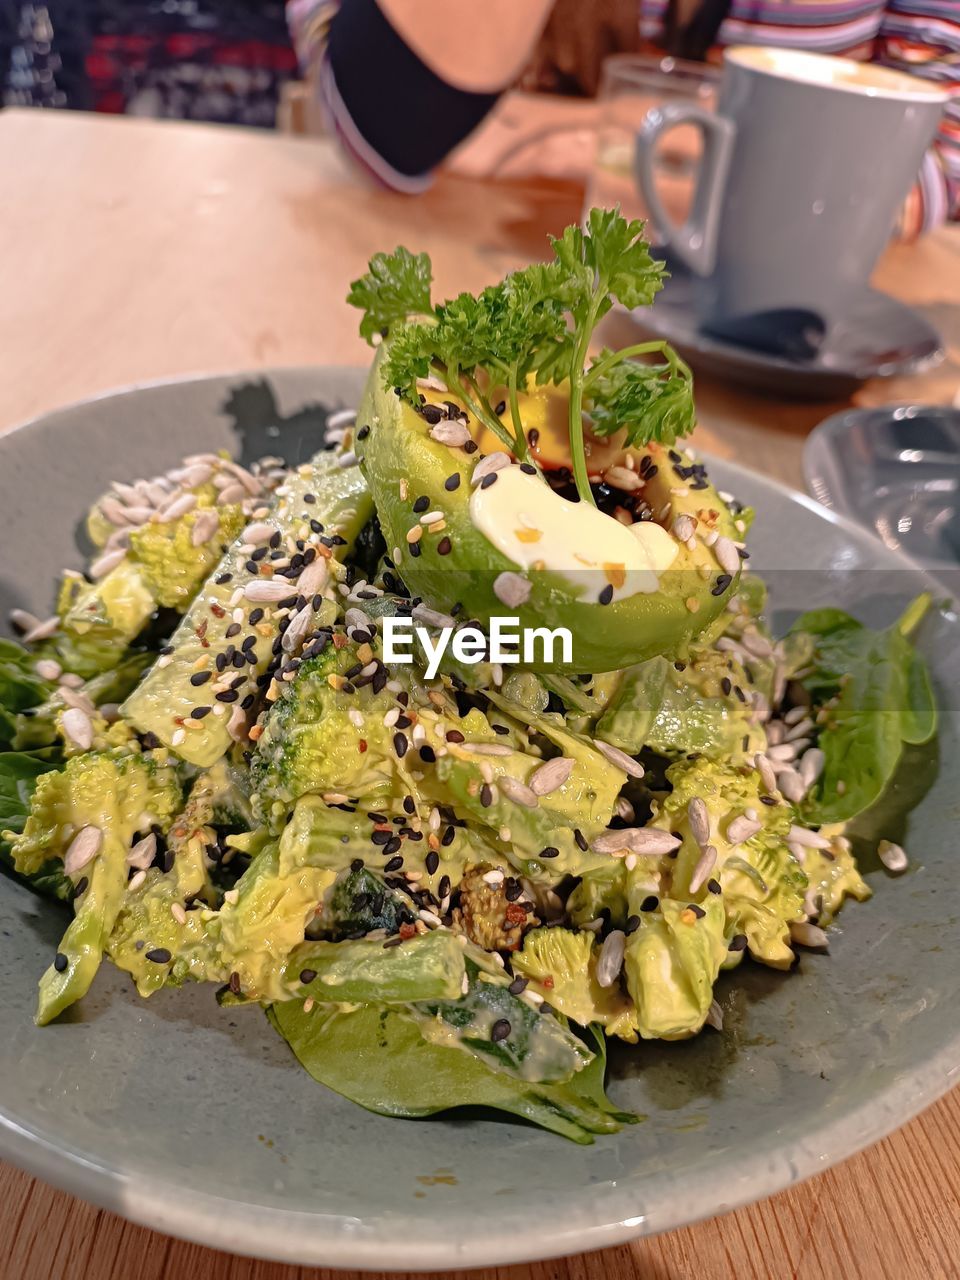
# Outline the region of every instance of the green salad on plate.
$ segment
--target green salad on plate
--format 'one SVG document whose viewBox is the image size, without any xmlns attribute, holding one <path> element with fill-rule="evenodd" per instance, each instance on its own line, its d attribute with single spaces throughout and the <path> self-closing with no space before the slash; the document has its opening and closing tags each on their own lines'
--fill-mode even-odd
<svg viewBox="0 0 960 1280">
<path fill-rule="evenodd" d="M 323 447 L 302 466 L 271 456 L 244 467 L 223 454 L 198 452 L 159 477 L 115 481 L 86 517 L 92 553 L 85 573 L 64 572 L 49 619 L 13 611 L 20 638 L 0 640 L 0 860 L 7 871 L 70 911 L 60 944 L 40 978 L 36 1022 L 45 1025 L 86 995 L 104 958 L 128 974 L 141 997 L 191 982 L 213 983 L 220 1005 L 261 1009 L 313 1078 L 376 1113 L 413 1118 L 470 1105 L 498 1109 L 583 1144 L 635 1120 L 605 1094 L 606 1041 L 677 1040 L 723 1030 L 714 988 L 721 972 L 751 961 L 791 970 L 800 947 L 827 948 L 830 925 L 846 899 L 870 896 L 853 856 L 847 825 L 883 797 L 906 745 L 930 740 L 937 722 L 928 674 L 911 640 L 931 601 L 921 596 L 885 631 L 872 631 L 838 608 L 806 612 L 779 638 L 765 622 L 766 589 L 749 567 L 750 511 L 712 485 L 705 466 L 683 442 L 696 424 L 690 370 L 664 342 L 596 350 L 594 329 L 613 305 L 650 306 L 664 278 L 637 222 L 597 209 L 552 243 L 552 256 L 479 293 L 434 302 L 429 258 L 402 250 L 376 255 L 349 295 L 376 355 L 360 406 L 329 414 Z M 900 847 L 881 841 L 880 857 L 892 872 L 907 865 Z"/>
</svg>

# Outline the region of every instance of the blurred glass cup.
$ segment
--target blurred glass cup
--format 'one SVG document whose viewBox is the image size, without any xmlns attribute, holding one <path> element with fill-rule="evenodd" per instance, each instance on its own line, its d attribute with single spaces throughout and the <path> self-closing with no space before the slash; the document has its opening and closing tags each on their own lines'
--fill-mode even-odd
<svg viewBox="0 0 960 1280">
<path fill-rule="evenodd" d="M 661 246 L 663 238 L 637 186 L 634 168 L 637 132 L 650 109 L 669 103 L 692 102 L 707 110 L 714 111 L 721 69 L 668 56 L 614 55 L 604 62 L 598 95 L 599 113 L 595 162 L 587 184 L 585 213 L 595 206 L 610 208 L 619 203 L 625 216 L 647 221 L 647 236 L 653 246 Z M 655 154 L 654 177 L 668 216 L 681 225 L 686 219 L 692 206 L 702 148 L 702 132 L 697 126 L 684 124 L 670 129 L 662 139 Z"/>
</svg>

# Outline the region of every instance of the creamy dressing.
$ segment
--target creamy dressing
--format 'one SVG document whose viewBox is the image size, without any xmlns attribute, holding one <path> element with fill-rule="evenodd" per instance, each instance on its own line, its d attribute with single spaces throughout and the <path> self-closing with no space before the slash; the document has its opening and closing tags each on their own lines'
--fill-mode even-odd
<svg viewBox="0 0 960 1280">
<path fill-rule="evenodd" d="M 505 556 L 525 570 L 543 569 L 561 574 L 586 600 L 597 600 L 604 589 L 611 588 L 613 601 L 641 593 L 650 594 L 659 590 L 659 575 L 670 567 L 678 553 L 678 543 L 660 526 L 648 520 L 627 526 L 586 503 L 572 503 L 554 493 L 545 483 L 514 465 L 498 471 L 496 482 L 486 488 L 475 487 L 469 504 L 473 525 Z"/>
</svg>

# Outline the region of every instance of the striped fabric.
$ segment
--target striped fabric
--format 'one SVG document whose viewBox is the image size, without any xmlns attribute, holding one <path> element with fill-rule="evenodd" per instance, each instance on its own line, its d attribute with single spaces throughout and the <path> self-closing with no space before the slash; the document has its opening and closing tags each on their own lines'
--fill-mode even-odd
<svg viewBox="0 0 960 1280">
<path fill-rule="evenodd" d="M 960 220 L 960 0 L 805 0 L 733 0 L 728 16 L 720 28 L 715 56 L 718 61 L 722 48 L 735 43 L 796 48 L 876 62 L 937 82 L 952 90 L 955 98 L 948 108 L 936 143 L 924 161 L 916 189 L 904 207 L 899 232 L 908 239 L 949 219 Z M 661 45 L 668 0 L 639 0 L 641 40 L 654 47 Z"/>
</svg>

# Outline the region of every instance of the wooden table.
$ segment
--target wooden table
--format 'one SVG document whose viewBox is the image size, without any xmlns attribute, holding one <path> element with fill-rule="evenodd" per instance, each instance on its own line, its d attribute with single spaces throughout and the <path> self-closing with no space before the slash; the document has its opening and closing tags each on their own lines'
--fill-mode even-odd
<svg viewBox="0 0 960 1280">
<path fill-rule="evenodd" d="M 411 200 L 363 188 L 327 144 L 195 126 L 10 111 L 0 115 L 0 359 L 0 430 L 69 401 L 127 384 L 190 373 L 238 370 L 285 364 L 366 362 L 366 352 L 342 299 L 371 252 L 402 242 L 432 253 L 439 294 L 480 286 L 543 250 L 545 234 L 577 218 L 581 191 L 569 181 L 483 183 L 469 176 L 446 176 L 427 197 Z M 595 1255 L 473 1274 L 503 1280 L 589 1280 L 764 1277 L 924 1280 L 960 1274 L 960 1092 L 955 1092 L 898 1133 L 847 1163 L 764 1203 L 695 1227 Z M 248 1280 L 311 1280 L 348 1275 L 261 1264 L 175 1241 L 96 1210 L 10 1168 L 0 1168 L 0 1275 L 3 1280 Z M 943 331 L 949 346 L 948 362 L 923 379 L 866 385 L 856 398 L 861 404 L 908 398 L 950 402 L 960 385 L 960 227 L 888 254 L 877 274 L 877 284 L 923 309 Z M 798 485 L 803 436 L 838 404 L 788 404 L 701 379 L 699 443 Z"/>
</svg>

